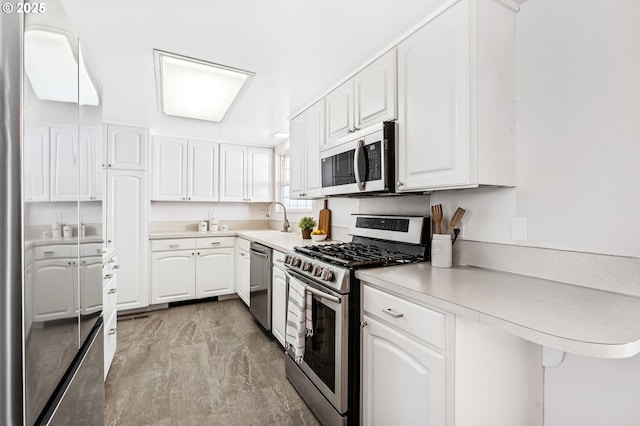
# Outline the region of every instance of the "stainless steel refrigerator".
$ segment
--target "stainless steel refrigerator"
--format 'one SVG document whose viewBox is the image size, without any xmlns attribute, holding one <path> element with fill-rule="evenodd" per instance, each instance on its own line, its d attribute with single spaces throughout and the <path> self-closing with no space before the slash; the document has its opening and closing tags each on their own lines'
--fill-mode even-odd
<svg viewBox="0 0 640 426">
<path fill-rule="evenodd" d="M 102 305 L 102 205 L 100 193 L 102 170 L 97 164 L 101 155 L 101 107 L 100 90 L 62 6 L 57 0 L 47 0 L 41 13 L 18 13 L 18 2 L 9 2 L 0 15 L 0 140 L 0 275 L 0 425 L 58 424 L 63 425 L 95 425 L 104 423 L 104 365 Z"/>
</svg>

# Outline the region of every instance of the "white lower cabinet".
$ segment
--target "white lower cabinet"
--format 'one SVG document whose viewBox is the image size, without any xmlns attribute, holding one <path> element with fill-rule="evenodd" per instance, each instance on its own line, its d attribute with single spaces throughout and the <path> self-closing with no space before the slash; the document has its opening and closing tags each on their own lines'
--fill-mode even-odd
<svg viewBox="0 0 640 426">
<path fill-rule="evenodd" d="M 234 293 L 234 237 L 229 237 L 215 238 L 187 239 L 157 240 L 152 241 L 151 268 L 151 276 L 152 280 L 151 291 L 152 304 L 166 303 L 185 300 L 225 295 Z"/>
<path fill-rule="evenodd" d="M 446 425 L 447 359 L 446 353 L 435 349 L 441 343 L 438 339 L 433 346 L 419 338 L 411 332 L 424 328 L 442 327 L 442 332 L 434 335 L 441 335 L 444 331 L 444 315 L 438 312 L 432 318 L 426 310 L 416 309 L 413 305 L 378 290 L 365 287 L 363 301 L 362 376 L 362 420 L 364 425 L 412 425 L 416 424 L 431 425 Z"/>
<path fill-rule="evenodd" d="M 236 241 L 235 255 L 236 261 L 235 267 L 236 269 L 236 292 L 242 301 L 248 306 L 250 306 L 250 241 L 239 238 Z"/>
<path fill-rule="evenodd" d="M 33 281 L 33 320 L 36 322 L 41 322 L 74 317 L 76 314 L 77 301 L 76 292 L 77 279 L 74 279 L 74 272 L 77 272 L 77 262 L 68 258 L 45 260 L 36 260 L 34 264 Z"/>
<path fill-rule="evenodd" d="M 117 272 L 120 267 L 117 262 L 117 260 L 112 251 L 111 255 L 105 256 L 102 261 L 103 285 L 102 291 L 104 327 L 104 379 L 105 382 L 116 351 L 117 335 Z"/>
<path fill-rule="evenodd" d="M 543 426 L 543 372 L 540 346 L 497 329 L 460 316 L 406 300 L 364 283 L 362 309 L 362 425 L 388 425 L 507 426 L 518 425 Z"/>
<path fill-rule="evenodd" d="M 273 260 L 272 277 L 272 333 L 282 346 L 285 346 L 286 323 L 287 303 L 287 278 L 282 265 L 286 254 L 274 250 L 272 256 Z"/>
</svg>

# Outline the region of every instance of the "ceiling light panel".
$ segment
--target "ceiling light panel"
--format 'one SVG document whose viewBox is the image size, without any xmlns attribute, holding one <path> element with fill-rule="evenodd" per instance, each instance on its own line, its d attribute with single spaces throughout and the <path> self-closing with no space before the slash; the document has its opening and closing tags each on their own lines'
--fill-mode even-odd
<svg viewBox="0 0 640 426">
<path fill-rule="evenodd" d="M 168 115 L 204 120 L 215 122 L 221 122 L 244 90 L 254 73 L 236 69 L 212 63 L 154 50 L 154 54 L 156 58 L 156 81 L 160 111 Z"/>
</svg>

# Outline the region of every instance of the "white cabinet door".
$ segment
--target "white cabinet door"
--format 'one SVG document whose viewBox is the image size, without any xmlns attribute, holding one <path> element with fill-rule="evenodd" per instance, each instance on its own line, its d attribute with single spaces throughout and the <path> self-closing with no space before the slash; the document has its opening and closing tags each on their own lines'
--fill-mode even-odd
<svg viewBox="0 0 640 426">
<path fill-rule="evenodd" d="M 289 195 L 291 199 L 303 198 L 303 194 L 306 187 L 306 159 L 305 154 L 306 150 L 305 133 L 305 114 L 301 113 L 290 121 L 289 126 L 289 132 L 290 136 L 289 143 L 289 160 L 290 180 Z"/>
<path fill-rule="evenodd" d="M 365 314 L 363 318 L 366 324 L 363 328 L 362 357 L 362 412 L 364 425 L 444 425 L 446 420 L 446 388 L 445 375 L 446 363 L 445 356 L 431 350 L 400 332 Z"/>
<path fill-rule="evenodd" d="M 93 189 L 92 185 L 93 173 L 92 142 L 92 133 L 90 128 L 79 128 L 79 134 L 78 147 L 77 149 L 79 173 L 79 199 L 82 201 L 88 201 L 93 199 Z"/>
<path fill-rule="evenodd" d="M 232 201 L 241 202 L 247 200 L 246 191 L 246 182 L 247 174 L 246 167 L 247 163 L 246 159 L 247 151 L 246 146 L 222 144 L 220 147 L 220 201 Z"/>
<path fill-rule="evenodd" d="M 287 286 L 286 275 L 284 271 L 276 267 L 272 268 L 272 333 L 282 346 L 285 346 L 286 323 L 287 303 Z"/>
<path fill-rule="evenodd" d="M 326 133 L 327 143 L 333 142 L 340 138 L 349 134 L 354 128 L 354 80 L 350 79 L 331 92 L 325 97 L 326 105 Z"/>
<path fill-rule="evenodd" d="M 77 281 L 74 277 L 74 274 L 77 270 L 73 261 L 69 259 L 57 259 L 38 261 L 34 262 L 33 297 L 32 307 L 33 311 L 33 321 L 38 322 L 48 321 L 67 318 L 71 318 L 77 315 L 76 310 L 77 301 L 76 292 L 76 285 Z"/>
<path fill-rule="evenodd" d="M 273 201 L 273 150 L 270 148 L 247 147 L 247 201 L 254 202 L 269 202 Z"/>
<path fill-rule="evenodd" d="M 195 292 L 195 296 L 200 298 L 231 294 L 235 293 L 235 276 L 234 247 L 226 248 L 203 250 L 199 250 L 196 255 Z"/>
<path fill-rule="evenodd" d="M 187 186 L 187 199 L 190 201 L 218 201 L 218 188 L 219 180 L 218 176 L 219 144 L 211 142 L 189 140 L 188 145 Z"/>
<path fill-rule="evenodd" d="M 102 129 L 98 127 L 91 127 L 90 156 L 90 163 L 92 167 L 90 171 L 91 191 L 91 199 L 96 200 L 102 200 L 104 189 L 104 180 L 105 172 L 103 166 L 104 162 L 103 157 Z"/>
<path fill-rule="evenodd" d="M 161 201 L 178 201 L 187 199 L 186 190 L 188 143 L 186 139 L 163 136 L 154 136 L 152 143 L 152 192 L 151 199 Z"/>
<path fill-rule="evenodd" d="M 53 126 L 51 129 L 51 201 L 78 201 L 78 166 L 79 162 L 78 153 L 78 130 L 77 126 Z"/>
<path fill-rule="evenodd" d="M 147 151 L 148 129 L 140 127 L 109 124 L 106 125 L 107 142 L 106 147 L 106 158 L 107 168 L 111 169 L 128 170 L 146 170 L 147 166 Z"/>
<path fill-rule="evenodd" d="M 325 144 L 325 112 L 324 101 L 321 100 L 305 111 L 305 144 L 306 150 L 303 164 L 306 164 L 306 179 L 305 198 L 316 198 L 321 197 L 321 175 L 320 150 L 321 146 Z"/>
<path fill-rule="evenodd" d="M 354 89 L 355 127 L 362 129 L 370 125 L 397 118 L 397 69 L 396 50 L 394 49 L 379 58 L 354 76 Z"/>
<path fill-rule="evenodd" d="M 24 199 L 29 202 L 34 201 L 50 201 L 50 130 L 48 126 L 39 126 L 25 125 L 23 165 L 24 187 Z"/>
<path fill-rule="evenodd" d="M 236 292 L 243 302 L 248 306 L 250 306 L 250 261 L 249 252 L 240 248 L 236 248 L 236 262 L 235 266 L 236 270 Z"/>
<path fill-rule="evenodd" d="M 151 304 L 165 303 L 195 298 L 195 275 L 196 255 L 195 251 L 187 250 L 176 251 L 154 252 L 151 257 Z"/>
<path fill-rule="evenodd" d="M 464 185 L 470 183 L 470 157 L 471 153 L 470 128 L 470 69 L 469 8 L 466 1 L 461 1 L 450 8 L 401 43 L 398 48 L 398 115 L 400 128 L 398 145 L 399 191 L 409 191 L 426 188 Z"/>
<path fill-rule="evenodd" d="M 107 170 L 106 220 L 107 248 L 117 247 L 120 267 L 118 274 L 119 287 L 117 292 L 118 310 L 139 308 L 148 306 L 149 289 L 147 280 L 148 250 L 148 225 L 147 220 L 148 208 L 146 171 Z"/>
<path fill-rule="evenodd" d="M 102 257 L 91 257 L 80 260 L 79 276 L 80 280 L 80 309 L 81 315 L 86 315 L 101 311 L 103 308 L 103 286 L 102 271 L 103 273 Z"/>
</svg>

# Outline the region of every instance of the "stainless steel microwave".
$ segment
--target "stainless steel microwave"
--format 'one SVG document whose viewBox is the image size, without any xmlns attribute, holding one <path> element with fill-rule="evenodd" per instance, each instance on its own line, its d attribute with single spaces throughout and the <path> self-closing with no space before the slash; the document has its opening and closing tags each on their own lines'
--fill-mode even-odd
<svg viewBox="0 0 640 426">
<path fill-rule="evenodd" d="M 321 148 L 321 165 L 322 195 L 355 194 L 360 194 L 376 192 L 394 192 L 395 186 L 395 154 L 396 122 L 384 122 L 355 132 L 331 144 L 326 145 Z"/>
</svg>

